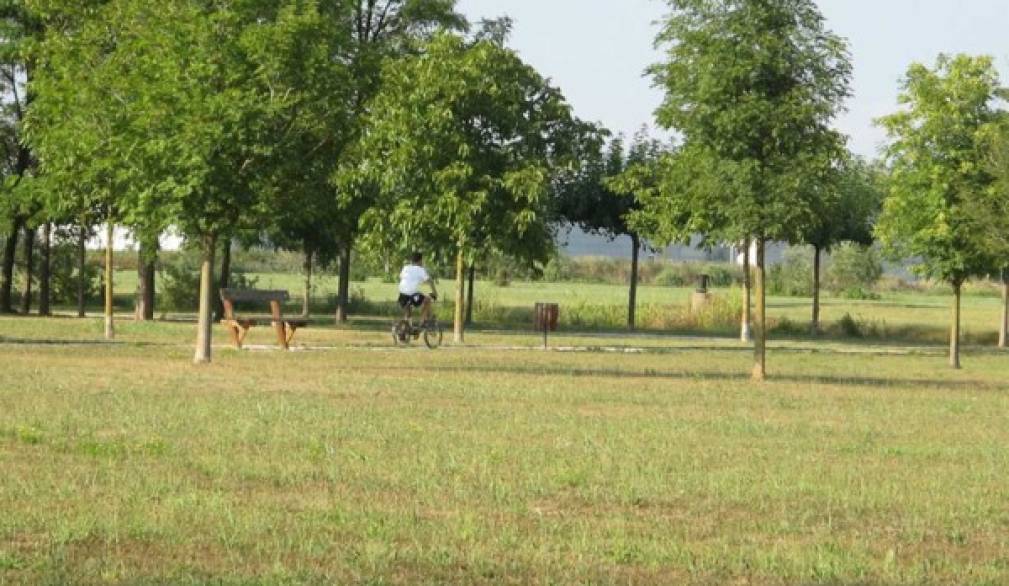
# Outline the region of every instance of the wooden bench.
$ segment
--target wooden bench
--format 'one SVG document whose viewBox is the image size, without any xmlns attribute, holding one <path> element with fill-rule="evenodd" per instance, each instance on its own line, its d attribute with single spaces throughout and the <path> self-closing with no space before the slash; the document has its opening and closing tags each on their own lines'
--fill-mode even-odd
<svg viewBox="0 0 1009 586">
<path fill-rule="evenodd" d="M 255 290 L 221 289 L 220 294 L 224 309 L 225 315 L 222 321 L 228 328 L 231 334 L 232 342 L 240 350 L 248 332 L 252 327 L 269 324 L 273 326 L 277 334 L 278 345 L 287 351 L 297 329 L 305 327 L 310 323 L 306 320 L 283 319 L 281 305 L 290 298 L 288 291 L 280 290 Z M 237 318 L 234 309 L 235 302 L 262 303 L 269 303 L 271 314 L 270 319 L 250 318 Z"/>
</svg>

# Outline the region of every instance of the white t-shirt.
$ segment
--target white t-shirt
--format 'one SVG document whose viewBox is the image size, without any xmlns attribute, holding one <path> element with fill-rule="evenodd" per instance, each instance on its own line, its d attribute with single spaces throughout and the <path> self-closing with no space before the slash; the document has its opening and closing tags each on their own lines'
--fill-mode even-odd
<svg viewBox="0 0 1009 586">
<path fill-rule="evenodd" d="M 421 285 L 429 281 L 430 277 L 424 267 L 412 264 L 404 266 L 400 274 L 399 293 L 405 295 L 414 295 L 420 292 Z"/>
</svg>

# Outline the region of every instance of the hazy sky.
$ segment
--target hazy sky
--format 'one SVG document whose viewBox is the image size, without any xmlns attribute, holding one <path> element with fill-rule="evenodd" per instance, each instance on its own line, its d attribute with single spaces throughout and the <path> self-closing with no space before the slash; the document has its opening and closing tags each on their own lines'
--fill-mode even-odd
<svg viewBox="0 0 1009 586">
<path fill-rule="evenodd" d="M 643 124 L 651 124 L 662 95 L 641 72 L 662 56 L 651 46 L 657 30 L 653 23 L 666 13 L 663 0 L 459 0 L 460 9 L 472 20 L 508 14 L 516 21 L 511 44 L 524 58 L 563 90 L 580 118 L 601 122 L 614 131 L 631 134 Z M 1004 82 L 1009 86 L 1009 0 L 820 0 L 819 4 L 833 31 L 849 40 L 855 68 L 854 96 L 838 126 L 851 137 L 852 150 L 871 157 L 886 135 L 872 124 L 874 118 L 895 110 L 900 78 L 912 61 L 933 64 L 939 52 L 985 53 L 995 57 Z"/>
</svg>

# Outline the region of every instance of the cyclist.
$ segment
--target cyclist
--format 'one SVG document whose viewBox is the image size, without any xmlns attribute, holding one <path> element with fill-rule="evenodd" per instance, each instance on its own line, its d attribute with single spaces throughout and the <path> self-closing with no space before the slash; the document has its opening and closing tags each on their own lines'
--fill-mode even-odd
<svg viewBox="0 0 1009 586">
<path fill-rule="evenodd" d="M 431 319 L 432 301 L 437 300 L 438 296 L 434 281 L 423 266 L 423 257 L 421 253 L 417 252 L 411 256 L 411 262 L 403 267 L 400 275 L 398 303 L 403 310 L 404 319 L 410 320 L 413 308 L 420 307 L 423 323 L 427 324 Z M 422 294 L 421 286 L 425 284 L 429 284 L 431 292 L 430 296 Z"/>
</svg>

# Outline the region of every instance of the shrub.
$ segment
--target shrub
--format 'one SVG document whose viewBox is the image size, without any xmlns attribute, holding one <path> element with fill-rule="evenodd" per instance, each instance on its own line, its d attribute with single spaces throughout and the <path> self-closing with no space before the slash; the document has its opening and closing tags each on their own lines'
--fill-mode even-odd
<svg viewBox="0 0 1009 586">
<path fill-rule="evenodd" d="M 161 262 L 158 306 L 164 309 L 178 311 L 189 311 L 197 309 L 199 305 L 200 267 L 199 255 L 194 251 L 187 251 L 183 250 L 172 256 L 170 262 Z M 239 289 L 251 289 L 256 287 L 257 279 L 248 277 L 245 273 L 237 270 L 232 270 L 229 282 L 229 287 Z"/>
<path fill-rule="evenodd" d="M 801 336 L 809 333 L 809 326 L 792 320 L 787 317 L 781 317 L 774 322 L 769 328 L 772 332 L 789 336 Z"/>
<path fill-rule="evenodd" d="M 865 289 L 861 287 L 851 287 L 835 294 L 845 299 L 854 300 L 877 300 L 881 298 L 881 296 L 873 291 Z"/>
<path fill-rule="evenodd" d="M 831 291 L 846 297 L 857 299 L 872 298 L 864 296 L 878 283 L 883 274 L 883 266 L 877 251 L 873 248 L 848 243 L 839 247 L 832 252 L 829 265 L 826 274 L 825 285 Z"/>
<path fill-rule="evenodd" d="M 559 282 L 571 280 L 574 273 L 573 267 L 574 263 L 570 257 L 562 255 L 556 255 L 548 261 L 543 270 L 543 279 L 548 282 Z"/>
<path fill-rule="evenodd" d="M 812 296 L 812 255 L 807 248 L 794 248 L 786 251 L 782 262 L 771 266 L 767 272 L 767 280 L 768 292 L 772 295 L 803 297 Z"/>
<path fill-rule="evenodd" d="M 863 337 L 863 333 L 858 323 L 849 313 L 845 313 L 837 323 L 838 328 L 844 336 L 854 338 L 859 338 Z"/>
<path fill-rule="evenodd" d="M 511 281 L 511 273 L 507 268 L 503 267 L 499 267 L 495 273 L 493 281 L 495 285 L 499 287 L 506 287 L 510 285 Z"/>
<path fill-rule="evenodd" d="M 701 275 L 707 274 L 709 278 L 709 286 L 722 288 L 732 286 L 742 281 L 742 269 L 726 262 L 722 264 L 687 262 L 673 264 L 665 265 L 661 272 L 656 275 L 653 281 L 654 285 L 673 287 L 691 287 L 699 284 Z"/>
</svg>

